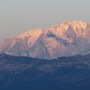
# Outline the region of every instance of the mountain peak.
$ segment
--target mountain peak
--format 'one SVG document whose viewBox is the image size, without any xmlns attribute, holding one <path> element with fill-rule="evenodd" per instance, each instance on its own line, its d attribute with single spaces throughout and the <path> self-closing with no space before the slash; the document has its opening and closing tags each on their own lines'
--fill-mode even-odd
<svg viewBox="0 0 90 90">
<path fill-rule="evenodd" d="M 63 23 L 66 24 L 75 28 L 75 27 L 78 28 L 86 28 L 87 24 L 87 23 L 82 21 L 78 21 L 70 20 L 72 21 L 67 21 Z"/>
<path fill-rule="evenodd" d="M 74 36 L 81 37 L 86 37 L 88 30 L 87 32 L 88 29 L 87 28 L 89 25 L 85 22 L 81 21 L 70 20 L 66 21 L 64 23 L 58 24 L 53 27 L 49 28 L 49 30 L 55 34 L 60 37 L 63 37 L 64 39 L 68 38 L 64 36 L 68 35 L 66 36 L 76 37 Z"/>
<path fill-rule="evenodd" d="M 21 39 L 26 38 L 31 36 L 35 36 L 34 37 L 43 33 L 43 30 L 41 29 L 33 29 L 35 30 L 30 30 L 26 32 L 25 33 L 18 36 L 18 38 L 23 38 Z"/>
<path fill-rule="evenodd" d="M 72 27 L 74 29 L 85 29 L 86 28 L 88 24 L 86 22 L 82 21 L 69 20 L 67 21 L 63 22 L 65 23 L 59 24 L 58 24 L 51 28 L 56 28 L 54 29 L 59 28 L 60 28 L 63 29 L 61 28 L 69 29 L 67 28 Z"/>
<path fill-rule="evenodd" d="M 0 53 L 2 53 L 2 52 L 10 55 L 23 56 L 29 56 L 37 58 L 57 58 L 63 56 L 70 56 L 79 54 L 83 55 L 82 54 L 90 53 L 90 25 L 82 21 L 76 21 L 72 20 L 70 21 L 65 21 L 64 23 L 56 25 L 56 26 L 43 30 L 41 29 L 30 30 L 26 32 L 23 34 L 22 34 L 14 39 L 11 39 L 4 41 L 4 43 L 0 45 Z"/>
<path fill-rule="evenodd" d="M 77 30 L 78 28 L 78 30 L 85 29 L 87 29 L 85 28 L 89 25 L 85 22 L 83 21 L 72 20 L 68 20 L 68 21 L 63 22 L 65 23 L 58 24 L 48 29 L 52 30 L 55 29 L 55 30 L 58 29 L 62 31 L 63 29 L 63 31 L 67 31 L 69 27 L 70 29 L 70 26 L 73 30 Z"/>
<path fill-rule="evenodd" d="M 71 23 L 75 24 L 73 23 L 82 24 L 88 24 L 86 22 L 77 20 L 68 20 L 63 23 L 68 24 L 73 24 Z"/>
</svg>

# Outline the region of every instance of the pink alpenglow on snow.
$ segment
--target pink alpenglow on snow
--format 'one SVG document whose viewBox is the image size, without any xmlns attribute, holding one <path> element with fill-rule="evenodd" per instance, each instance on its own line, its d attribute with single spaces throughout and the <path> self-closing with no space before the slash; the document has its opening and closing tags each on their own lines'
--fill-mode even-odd
<svg viewBox="0 0 90 90">
<path fill-rule="evenodd" d="M 57 25 L 55 25 L 55 26 L 44 30 L 42 29 L 31 30 L 24 33 L 25 34 L 20 35 L 15 38 L 5 40 L 4 42 L 0 44 L 0 53 L 3 53 L 16 56 L 28 56 L 32 57 L 39 58 L 49 59 L 56 58 L 64 56 L 71 56 L 79 54 L 85 54 L 90 53 L 90 25 L 84 22 L 80 21 L 67 21 L 61 24 Z"/>
</svg>

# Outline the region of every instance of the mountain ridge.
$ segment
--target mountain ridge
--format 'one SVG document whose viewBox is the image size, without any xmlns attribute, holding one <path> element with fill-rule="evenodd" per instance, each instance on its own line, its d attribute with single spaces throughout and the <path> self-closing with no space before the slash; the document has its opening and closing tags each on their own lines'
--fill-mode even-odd
<svg viewBox="0 0 90 90">
<path fill-rule="evenodd" d="M 28 31 L 23 34 L 20 35 L 14 38 L 6 40 L 2 43 L 0 45 L 0 53 L 5 53 L 10 55 L 23 56 L 29 56 L 37 58 L 43 58 L 47 59 L 48 57 L 48 59 L 57 58 L 60 56 L 62 57 L 63 56 L 72 56 L 78 54 L 83 54 L 81 55 L 85 54 L 90 53 L 90 39 L 89 41 L 90 35 L 90 25 L 82 21 L 67 21 L 61 24 L 56 25 L 53 27 L 46 29 L 42 30 L 44 29 L 40 29 L 32 30 Z"/>
<path fill-rule="evenodd" d="M 61 57 L 57 59 L 49 60 L 38 59 L 29 57 L 19 56 L 12 56 L 4 54 L 3 54 L 1 55 L 0 56 L 0 89 L 3 90 L 37 90 L 56 90 L 89 90 L 90 88 L 90 54 L 84 55 L 85 56 L 80 55 L 69 57 Z"/>
</svg>

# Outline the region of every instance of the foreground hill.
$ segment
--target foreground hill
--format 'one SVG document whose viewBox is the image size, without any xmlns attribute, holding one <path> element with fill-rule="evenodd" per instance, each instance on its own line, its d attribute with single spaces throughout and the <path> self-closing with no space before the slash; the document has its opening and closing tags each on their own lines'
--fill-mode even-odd
<svg viewBox="0 0 90 90">
<path fill-rule="evenodd" d="M 25 33 L 14 38 L 5 40 L 4 42 L 0 44 L 0 52 L 1 54 L 4 53 L 11 55 L 18 56 L 28 56 L 36 58 L 38 58 L 51 59 L 60 57 L 65 56 L 71 56 L 79 54 L 83 54 L 82 55 L 90 53 L 90 25 L 84 22 L 80 21 L 67 21 L 61 24 L 57 25 L 56 25 L 53 27 L 43 30 L 41 29 L 31 30 L 27 32 L 25 32 Z"/>
<path fill-rule="evenodd" d="M 82 56 L 83 55 L 78 55 L 70 57 L 62 57 L 57 59 L 49 60 L 36 59 L 28 57 L 22 57 L 10 56 L 5 54 L 1 54 L 3 55 L 0 55 L 0 90 L 90 90 L 90 54 Z"/>
</svg>

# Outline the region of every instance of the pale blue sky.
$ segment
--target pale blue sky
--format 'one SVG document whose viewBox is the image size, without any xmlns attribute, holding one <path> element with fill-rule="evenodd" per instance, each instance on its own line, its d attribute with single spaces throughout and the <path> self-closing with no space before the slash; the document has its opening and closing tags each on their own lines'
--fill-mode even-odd
<svg viewBox="0 0 90 90">
<path fill-rule="evenodd" d="M 90 0 L 0 0 L 0 42 L 6 38 L 13 37 L 18 35 L 24 32 L 25 32 L 30 29 L 39 28 L 45 28 L 53 26 L 55 24 L 59 24 L 66 20 L 80 20 L 85 21 L 89 23 L 90 23 Z"/>
</svg>

